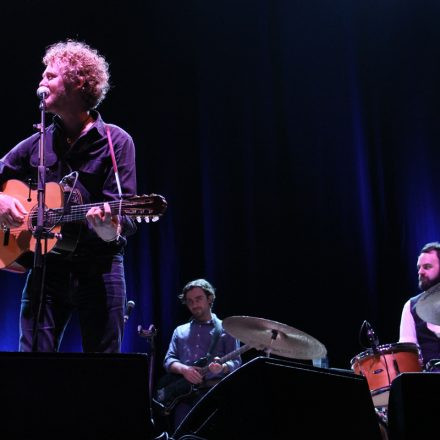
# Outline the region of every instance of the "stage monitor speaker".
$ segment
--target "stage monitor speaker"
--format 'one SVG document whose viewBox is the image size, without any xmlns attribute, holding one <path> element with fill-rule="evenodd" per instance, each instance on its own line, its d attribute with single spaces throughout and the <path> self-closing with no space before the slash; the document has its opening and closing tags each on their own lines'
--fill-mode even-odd
<svg viewBox="0 0 440 440">
<path fill-rule="evenodd" d="M 388 423 L 390 440 L 403 440 L 426 439 L 436 437 L 438 430 L 438 418 L 436 401 L 440 393 L 440 374 L 432 372 L 409 372 L 401 374 L 394 379 L 391 385 L 388 409 Z"/>
<path fill-rule="evenodd" d="M 256 357 L 229 375 L 214 387 L 198 402 L 173 434 L 175 440 L 196 438 L 209 440 L 286 439 L 314 439 L 333 438 L 351 440 L 381 440 L 380 427 L 366 379 L 347 370 L 325 369 L 281 359 L 266 357 Z"/>
<path fill-rule="evenodd" d="M 10 440 L 15 439 L 25 440 L 40 438 L 47 440 L 83 439 L 103 440 L 132 438 L 143 439 L 151 439 L 152 435 L 149 406 L 148 375 L 148 357 L 143 354 L 6 353 L 5 353 L 0 353 L 0 387 L 2 399 L 2 409 L 0 413 L 0 425 L 3 438 Z"/>
</svg>

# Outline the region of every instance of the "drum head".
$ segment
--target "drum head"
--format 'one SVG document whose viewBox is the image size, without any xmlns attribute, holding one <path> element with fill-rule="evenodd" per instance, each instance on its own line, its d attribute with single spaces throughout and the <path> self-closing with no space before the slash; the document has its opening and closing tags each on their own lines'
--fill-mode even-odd
<svg viewBox="0 0 440 440">
<path fill-rule="evenodd" d="M 417 354 L 421 353 L 418 345 L 414 343 L 393 343 L 391 344 L 386 344 L 378 346 L 377 350 L 381 354 L 389 354 L 399 352 L 412 352 Z"/>
<path fill-rule="evenodd" d="M 367 351 L 362 352 L 351 359 L 350 363 L 352 368 L 353 368 L 353 365 L 357 363 L 374 355 L 373 350 L 371 349 L 365 350 Z"/>
</svg>

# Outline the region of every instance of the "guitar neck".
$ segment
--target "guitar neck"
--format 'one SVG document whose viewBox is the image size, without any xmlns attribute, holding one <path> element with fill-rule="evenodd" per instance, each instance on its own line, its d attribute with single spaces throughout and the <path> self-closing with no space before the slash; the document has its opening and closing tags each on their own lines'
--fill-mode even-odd
<svg viewBox="0 0 440 440">
<path fill-rule="evenodd" d="M 58 224 L 84 220 L 89 209 L 93 207 L 102 207 L 104 201 L 99 203 L 85 204 L 77 205 L 73 205 L 69 206 L 68 211 L 64 212 L 64 208 L 60 208 L 50 209 L 47 212 L 49 222 L 60 223 Z M 115 215 L 124 212 L 124 200 L 120 201 L 107 201 L 110 207 L 112 215 Z"/>
<path fill-rule="evenodd" d="M 241 355 L 243 353 L 251 349 L 252 347 L 246 344 L 235 350 L 227 354 L 219 359 L 216 363 L 222 364 Z M 202 368 L 201 373 L 202 375 L 206 374 L 209 370 L 209 366 L 206 366 Z"/>
</svg>

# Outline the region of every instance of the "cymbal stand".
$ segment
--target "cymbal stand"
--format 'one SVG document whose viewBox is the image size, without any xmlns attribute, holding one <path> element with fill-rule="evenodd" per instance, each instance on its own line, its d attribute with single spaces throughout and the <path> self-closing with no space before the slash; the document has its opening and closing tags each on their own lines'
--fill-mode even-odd
<svg viewBox="0 0 440 440">
<path fill-rule="evenodd" d="M 277 338 L 279 332 L 277 331 L 279 330 L 272 329 L 271 332 L 272 334 L 269 346 L 265 350 L 266 356 L 269 357 L 271 352 L 271 348 L 274 342 Z"/>
</svg>

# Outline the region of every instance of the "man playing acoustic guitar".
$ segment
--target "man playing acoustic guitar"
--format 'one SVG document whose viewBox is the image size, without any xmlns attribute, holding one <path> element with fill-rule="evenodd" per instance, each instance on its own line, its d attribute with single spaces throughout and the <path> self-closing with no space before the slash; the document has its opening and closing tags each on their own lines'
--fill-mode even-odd
<svg viewBox="0 0 440 440">
<path fill-rule="evenodd" d="M 167 372 L 173 373 L 178 380 L 184 378 L 190 387 L 183 391 L 176 386 L 173 394 L 173 381 L 161 388 L 160 381 L 158 385 L 159 393 L 159 400 L 165 406 L 171 407 L 174 411 L 173 418 L 174 429 L 176 429 L 185 416 L 203 395 L 226 375 L 236 369 L 241 365 L 239 342 L 223 330 L 221 322 L 211 310 L 215 299 L 215 289 L 209 282 L 203 279 L 197 279 L 186 284 L 178 298 L 186 305 L 192 316 L 191 322 L 178 326 L 174 331 L 164 361 L 164 366 Z M 219 363 L 221 357 L 230 359 L 223 363 Z M 206 358 L 203 368 L 203 362 L 196 362 Z M 179 391 L 184 394 L 179 396 Z"/>
<path fill-rule="evenodd" d="M 45 67 L 37 93 L 48 113 L 54 114 L 52 123 L 45 129 L 45 166 L 46 182 L 64 182 L 67 191 L 63 195 L 66 206 L 71 202 L 96 204 L 86 210 L 82 223 L 71 223 L 62 230 L 61 244 L 70 236 L 74 245 L 56 247 L 43 259 L 45 270 L 37 283 L 33 281 L 32 270 L 29 271 L 21 302 L 19 351 L 58 351 L 65 328 L 74 309 L 78 310 L 83 350 L 87 352 L 120 352 L 123 333 L 123 318 L 126 299 L 123 254 L 126 238 L 136 230 L 134 221 L 122 214 L 117 208 L 123 200 L 136 194 L 135 153 L 132 137 L 116 125 L 106 124 L 95 109 L 104 98 L 109 88 L 108 62 L 97 51 L 85 43 L 69 40 L 49 46 L 43 59 Z M 36 133 L 18 144 L 0 160 L 0 183 L 4 191 L 0 196 L 0 221 L 3 234 L 0 244 L 0 250 L 5 256 L 13 246 L 20 248 L 30 235 L 30 230 L 35 223 L 35 213 L 28 212 L 31 206 L 37 206 L 35 185 L 38 181 L 39 151 L 40 133 Z M 6 261 L 2 268 L 13 269 L 20 265 L 27 269 L 33 266 L 32 254 L 26 251 L 16 262 Z M 17 188 L 17 181 L 9 179 L 16 179 L 31 187 L 22 194 L 11 194 L 11 188 Z M 50 204 L 53 194 L 46 193 L 46 204 Z M 40 322 L 35 326 L 35 318 L 41 309 Z M 109 207 L 112 203 L 117 207 L 115 212 Z M 81 218 L 68 214 L 74 219 Z"/>
</svg>

